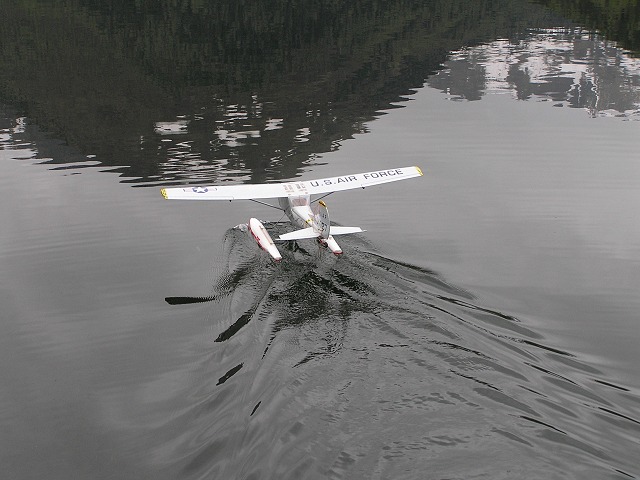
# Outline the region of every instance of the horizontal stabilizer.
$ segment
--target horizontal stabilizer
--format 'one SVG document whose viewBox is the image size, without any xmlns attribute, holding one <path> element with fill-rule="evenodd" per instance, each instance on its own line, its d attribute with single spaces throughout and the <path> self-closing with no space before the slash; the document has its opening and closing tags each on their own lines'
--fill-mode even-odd
<svg viewBox="0 0 640 480">
<path fill-rule="evenodd" d="M 279 236 L 279 240 L 294 240 L 314 238 L 318 237 L 319 233 L 312 227 L 309 227 L 304 229 L 298 230 L 284 234 Z"/>
<path fill-rule="evenodd" d="M 330 230 L 331 235 L 341 235 L 357 233 L 364 232 L 360 227 L 348 227 L 336 226 L 332 226 L 331 225 Z"/>
</svg>

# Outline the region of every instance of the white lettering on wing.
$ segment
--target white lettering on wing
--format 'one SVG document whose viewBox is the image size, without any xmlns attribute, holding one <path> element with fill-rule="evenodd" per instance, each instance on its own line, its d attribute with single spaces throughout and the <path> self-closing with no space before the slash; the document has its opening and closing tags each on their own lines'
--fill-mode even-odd
<svg viewBox="0 0 640 480">
<path fill-rule="evenodd" d="M 395 176 L 402 175 L 404 174 L 401 169 L 392 169 L 390 170 L 385 170 L 374 172 L 363 174 L 364 178 L 367 179 L 376 179 L 385 177 L 390 176 Z"/>
</svg>

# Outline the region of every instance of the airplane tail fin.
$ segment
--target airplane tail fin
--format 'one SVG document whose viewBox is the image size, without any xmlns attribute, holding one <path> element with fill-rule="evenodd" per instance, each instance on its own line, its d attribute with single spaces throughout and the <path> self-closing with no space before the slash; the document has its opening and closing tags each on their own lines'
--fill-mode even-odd
<svg viewBox="0 0 640 480">
<path fill-rule="evenodd" d="M 318 203 L 318 207 L 315 213 L 314 223 L 314 227 L 320 234 L 319 236 L 323 239 L 328 239 L 330 235 L 343 235 L 363 232 L 363 230 L 359 227 L 330 226 L 330 223 L 328 209 L 324 201 L 320 200 Z"/>
<path fill-rule="evenodd" d="M 324 201 L 318 201 L 318 206 L 315 213 L 313 223 L 314 221 L 314 227 L 319 234 L 322 239 L 327 239 L 331 233 L 330 230 L 330 223 L 328 209 Z"/>
<path fill-rule="evenodd" d="M 320 200 L 317 207 L 314 212 L 313 222 L 313 226 L 280 235 L 278 240 L 282 241 L 297 240 L 301 239 L 318 238 L 323 245 L 327 245 L 335 253 L 339 255 L 342 251 L 331 235 L 343 235 L 357 233 L 365 231 L 358 227 L 330 226 L 329 214 L 325 202 Z"/>
</svg>

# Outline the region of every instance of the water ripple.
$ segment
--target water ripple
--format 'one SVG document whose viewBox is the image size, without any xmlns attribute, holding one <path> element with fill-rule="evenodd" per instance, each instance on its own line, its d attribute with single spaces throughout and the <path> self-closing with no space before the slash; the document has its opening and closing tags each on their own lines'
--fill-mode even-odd
<svg viewBox="0 0 640 480">
<path fill-rule="evenodd" d="M 345 241 L 351 254 L 337 260 L 310 242 L 285 251 L 282 264 L 275 266 L 245 247 L 251 240 L 229 232 L 225 258 L 211 294 L 193 297 L 206 308 L 217 332 L 211 352 L 198 369 L 211 378 L 187 395 L 195 407 L 181 419 L 187 423 L 181 436 L 171 441 L 173 450 L 169 457 L 183 466 L 184 478 L 201 478 L 213 475 L 241 478 L 403 478 L 407 472 L 429 471 L 502 477 L 495 455 L 522 459 L 520 472 L 540 472 L 540 478 L 578 478 L 587 471 L 603 477 L 634 476 L 633 452 L 638 448 L 639 414 L 622 395 L 638 400 L 637 394 L 615 380 L 604 378 L 600 370 L 574 353 L 550 345 L 536 327 L 507 312 L 479 304 L 472 294 L 449 284 L 435 272 L 383 257 L 357 238 Z M 180 301 L 175 308 L 186 308 Z"/>
</svg>

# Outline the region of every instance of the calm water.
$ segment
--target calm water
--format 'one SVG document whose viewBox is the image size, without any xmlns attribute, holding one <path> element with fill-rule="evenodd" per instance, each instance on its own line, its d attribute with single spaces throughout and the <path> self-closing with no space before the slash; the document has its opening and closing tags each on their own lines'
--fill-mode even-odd
<svg viewBox="0 0 640 480">
<path fill-rule="evenodd" d="M 0 314 L 0 457 L 6 478 L 266 479 L 639 478 L 640 424 L 640 295 L 640 225 L 635 211 L 640 199 L 640 64 L 623 34 L 618 40 L 595 32 L 589 12 L 553 11 L 525 2 L 504 2 L 504 8 L 456 12 L 457 2 L 378 7 L 297 14 L 286 9 L 237 11 L 228 3 L 215 18 L 205 8 L 107 12 L 88 1 L 73 1 L 54 11 L 11 1 L 11 24 L 0 31 L 5 36 L 20 25 L 31 33 L 11 50 L 26 62 L 3 69 L 0 114 Z M 337 259 L 308 240 L 283 251 L 283 262 L 275 266 L 244 233 L 230 228 L 252 216 L 278 221 L 278 212 L 252 203 L 167 202 L 160 197 L 158 185 L 256 182 L 314 178 L 416 164 L 426 173 L 419 179 L 331 196 L 327 200 L 334 222 L 365 227 L 367 234 L 342 238 L 343 256 Z M 274 33 L 256 18 L 282 19 Z M 93 41 L 69 48 L 87 35 Z M 42 54 L 57 45 L 56 58 Z"/>
</svg>

